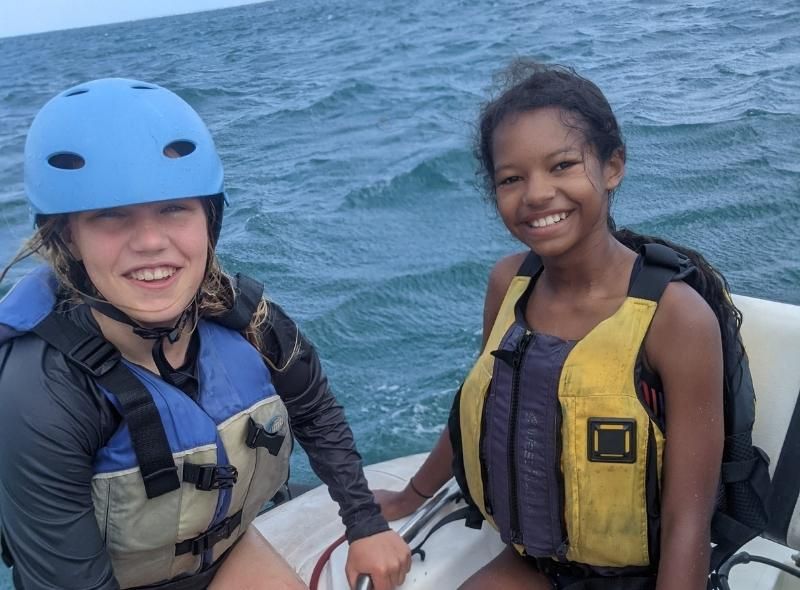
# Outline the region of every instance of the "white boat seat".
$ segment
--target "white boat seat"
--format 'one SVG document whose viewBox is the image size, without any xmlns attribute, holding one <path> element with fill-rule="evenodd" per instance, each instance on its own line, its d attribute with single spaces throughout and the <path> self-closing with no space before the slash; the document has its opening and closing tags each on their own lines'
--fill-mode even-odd
<svg viewBox="0 0 800 590">
<path fill-rule="evenodd" d="M 800 549 L 800 503 L 797 496 L 800 491 L 800 406 L 797 401 L 800 390 L 800 307 L 742 296 L 734 296 L 735 303 L 743 315 L 742 336 L 748 355 L 757 399 L 756 418 L 753 435 L 753 443 L 764 450 L 770 457 L 770 474 L 773 479 L 773 489 L 770 500 L 770 520 L 765 537 L 795 549 Z"/>
</svg>

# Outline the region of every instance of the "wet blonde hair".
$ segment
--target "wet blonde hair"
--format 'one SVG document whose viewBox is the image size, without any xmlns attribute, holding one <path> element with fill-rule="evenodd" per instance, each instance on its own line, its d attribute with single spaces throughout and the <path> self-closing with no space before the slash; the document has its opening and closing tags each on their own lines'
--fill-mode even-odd
<svg viewBox="0 0 800 590">
<path fill-rule="evenodd" d="M 37 256 L 50 266 L 53 271 L 59 286 L 58 301 L 61 309 L 79 305 L 87 299 L 107 302 L 91 282 L 82 263 L 75 259 L 64 240 L 64 232 L 68 230 L 68 213 L 40 217 L 36 231 L 23 245 L 21 249 L 0 274 L 0 283 L 14 265 L 32 256 Z M 212 237 L 210 234 L 205 276 L 190 306 L 195 306 L 195 322 L 189 331 L 195 331 L 197 318 L 211 318 L 223 316 L 233 308 L 235 296 L 232 280 L 222 269 L 215 251 Z M 293 349 L 280 366 L 276 366 L 265 349 L 263 331 L 272 321 L 272 309 L 268 300 L 262 297 L 247 327 L 242 331 L 242 335 L 257 349 L 267 364 L 276 371 L 284 371 L 300 352 L 300 334 L 296 331 Z M 206 210 L 211 228 L 216 213 L 210 201 Z"/>
</svg>

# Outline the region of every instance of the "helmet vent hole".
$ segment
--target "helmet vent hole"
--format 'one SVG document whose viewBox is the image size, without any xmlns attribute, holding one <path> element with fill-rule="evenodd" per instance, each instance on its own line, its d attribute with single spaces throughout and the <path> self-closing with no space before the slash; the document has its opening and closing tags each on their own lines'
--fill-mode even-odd
<svg viewBox="0 0 800 590">
<path fill-rule="evenodd" d="M 84 167 L 86 161 L 80 156 L 73 153 L 68 153 L 58 153 L 53 155 L 48 158 L 48 163 L 55 168 L 66 170 L 76 170 Z"/>
<path fill-rule="evenodd" d="M 130 88 L 141 90 L 151 90 L 155 89 L 155 87 L 147 85 L 134 85 Z"/>
<path fill-rule="evenodd" d="M 78 89 L 70 92 L 69 92 L 63 96 L 68 97 L 70 97 L 87 93 L 90 90 L 86 89 Z"/>
<path fill-rule="evenodd" d="M 172 159 L 185 157 L 195 151 L 196 145 L 190 141 L 181 140 L 175 141 L 167 145 L 163 150 L 165 156 Z"/>
</svg>

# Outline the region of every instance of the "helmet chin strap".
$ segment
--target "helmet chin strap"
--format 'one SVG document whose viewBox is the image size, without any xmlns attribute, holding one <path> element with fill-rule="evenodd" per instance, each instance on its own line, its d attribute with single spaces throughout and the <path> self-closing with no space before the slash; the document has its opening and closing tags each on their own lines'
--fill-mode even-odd
<svg viewBox="0 0 800 590">
<path fill-rule="evenodd" d="M 173 344 L 179 340 L 188 320 L 196 309 L 196 304 L 194 300 L 186 307 L 172 327 L 143 327 L 126 314 L 111 304 L 105 301 L 100 301 L 88 298 L 84 298 L 85 303 L 102 314 L 116 321 L 130 326 L 135 334 L 141 338 L 154 341 L 151 355 L 162 378 L 171 383 L 171 374 L 175 371 L 166 358 L 164 351 L 164 340 L 166 339 Z"/>
</svg>

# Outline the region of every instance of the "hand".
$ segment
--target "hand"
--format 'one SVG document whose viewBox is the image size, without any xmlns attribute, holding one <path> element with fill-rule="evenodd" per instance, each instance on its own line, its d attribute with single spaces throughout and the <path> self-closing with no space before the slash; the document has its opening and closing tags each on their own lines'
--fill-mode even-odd
<svg viewBox="0 0 800 590">
<path fill-rule="evenodd" d="M 394 521 L 414 512 L 427 500 L 416 493 L 407 485 L 402 491 L 393 491 L 381 489 L 373 490 L 375 500 L 380 506 L 382 514 L 387 521 Z"/>
<path fill-rule="evenodd" d="M 409 547 L 396 532 L 390 530 L 359 539 L 351 543 L 349 548 L 345 570 L 350 587 L 355 588 L 358 576 L 362 574 L 369 574 L 372 580 L 374 590 L 391 590 L 403 583 L 411 564 L 411 556 Z"/>
</svg>

